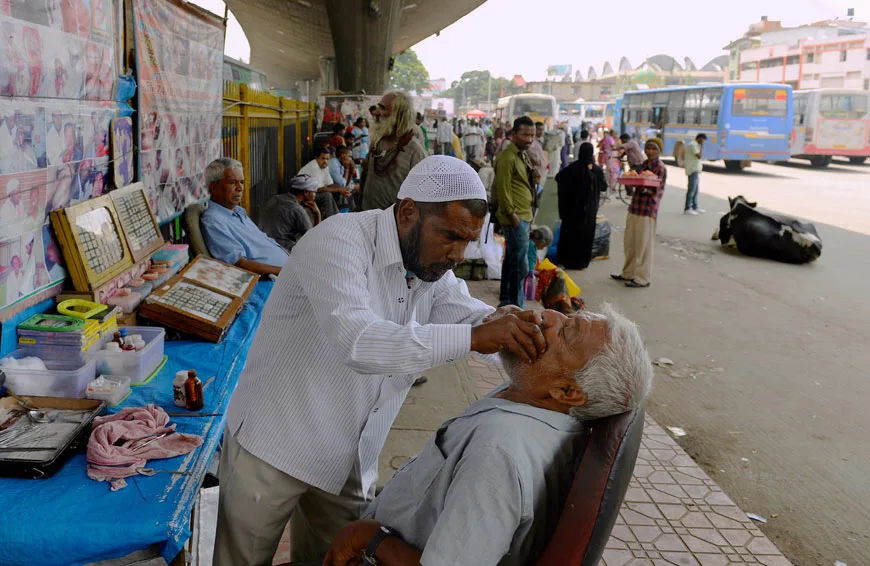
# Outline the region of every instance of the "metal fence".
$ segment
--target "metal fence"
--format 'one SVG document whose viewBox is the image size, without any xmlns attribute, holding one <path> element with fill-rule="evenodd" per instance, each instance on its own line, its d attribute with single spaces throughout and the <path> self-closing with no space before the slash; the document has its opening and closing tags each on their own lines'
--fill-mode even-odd
<svg viewBox="0 0 870 566">
<path fill-rule="evenodd" d="M 238 160 L 244 165 L 245 191 L 242 204 L 256 223 L 264 206 L 298 170 L 303 162 L 303 153 L 310 154 L 311 127 L 314 114 L 314 104 L 293 100 L 254 90 L 244 84 L 226 83 L 224 91 L 224 109 L 222 138 L 224 155 Z"/>
</svg>

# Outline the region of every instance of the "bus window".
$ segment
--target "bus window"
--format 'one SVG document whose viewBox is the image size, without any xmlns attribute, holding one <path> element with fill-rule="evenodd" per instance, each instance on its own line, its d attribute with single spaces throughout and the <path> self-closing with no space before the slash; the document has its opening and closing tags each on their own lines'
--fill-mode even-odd
<svg viewBox="0 0 870 566">
<path fill-rule="evenodd" d="M 667 106 L 669 99 L 669 94 L 666 90 L 665 92 L 657 92 L 654 99 L 653 104 L 659 107 Z"/>
<path fill-rule="evenodd" d="M 670 93 L 668 104 L 668 119 L 671 123 L 684 124 L 684 113 L 685 91 L 674 91 Z"/>
<path fill-rule="evenodd" d="M 788 91 L 784 89 L 746 88 L 738 88 L 733 91 L 732 116 L 759 116 L 782 117 L 787 116 L 788 96 Z"/>
<path fill-rule="evenodd" d="M 515 100 L 514 115 L 526 115 L 533 114 L 545 116 L 551 116 L 553 112 L 552 104 L 551 100 L 546 99 L 526 98 L 520 98 Z"/>
<path fill-rule="evenodd" d="M 822 117 L 827 118 L 861 119 L 866 117 L 868 108 L 867 105 L 867 97 L 864 95 L 846 94 L 823 94 L 819 106 L 819 112 Z"/>
<path fill-rule="evenodd" d="M 684 121 L 683 123 L 691 125 L 700 124 L 700 114 L 702 98 L 702 90 L 691 90 L 686 92 L 685 104 Z"/>
<path fill-rule="evenodd" d="M 717 125 L 722 92 L 722 88 L 704 89 L 703 96 L 700 125 Z"/>
</svg>

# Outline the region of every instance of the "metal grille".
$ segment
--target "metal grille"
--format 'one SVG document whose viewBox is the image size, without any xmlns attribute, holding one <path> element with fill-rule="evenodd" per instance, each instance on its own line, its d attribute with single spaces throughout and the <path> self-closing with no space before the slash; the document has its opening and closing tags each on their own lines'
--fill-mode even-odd
<svg viewBox="0 0 870 566">
<path fill-rule="evenodd" d="M 284 175 L 285 185 L 298 171 L 303 165 L 297 161 L 297 145 L 296 132 L 297 128 L 295 122 L 285 122 L 284 131 Z"/>
</svg>

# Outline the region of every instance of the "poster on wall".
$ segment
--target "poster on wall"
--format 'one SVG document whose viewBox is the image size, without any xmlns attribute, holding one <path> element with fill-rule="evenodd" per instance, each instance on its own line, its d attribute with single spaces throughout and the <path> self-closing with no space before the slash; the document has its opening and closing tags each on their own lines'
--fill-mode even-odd
<svg viewBox="0 0 870 566">
<path fill-rule="evenodd" d="M 48 218 L 49 212 L 104 193 L 111 163 L 109 134 L 111 121 L 117 113 L 114 97 L 116 75 L 114 13 L 116 0 L 66 0 L 60 1 L 0 0 L 0 170 L 0 320 L 15 311 L 13 307 L 50 289 L 58 288 L 67 275 Z"/>
<path fill-rule="evenodd" d="M 177 0 L 133 0 L 139 87 L 139 164 L 140 180 L 144 183 L 149 204 L 160 222 L 165 222 L 179 215 L 189 205 L 208 197 L 203 175 L 206 165 L 220 155 L 223 87 L 222 72 L 224 41 L 224 27 L 221 19 Z"/>
</svg>

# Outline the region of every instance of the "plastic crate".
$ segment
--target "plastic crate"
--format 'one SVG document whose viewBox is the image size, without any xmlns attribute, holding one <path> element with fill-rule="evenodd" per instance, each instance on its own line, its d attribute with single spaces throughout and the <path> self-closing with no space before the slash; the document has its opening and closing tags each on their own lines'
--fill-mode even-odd
<svg viewBox="0 0 870 566">
<path fill-rule="evenodd" d="M 643 176 L 638 175 L 636 176 L 622 176 L 618 178 L 618 183 L 624 185 L 628 186 L 659 187 L 660 185 L 660 181 L 657 177 Z"/>
<path fill-rule="evenodd" d="M 79 358 L 65 359 L 46 357 L 40 357 L 46 366 L 46 370 L 23 369 L 6 367 L 0 368 L 7 376 L 6 384 L 16 395 L 79 398 L 84 398 L 88 383 L 96 377 L 95 360 L 85 361 Z M 38 357 L 21 350 L 17 350 L 2 359 L 12 358 L 19 359 L 29 357 Z"/>
<path fill-rule="evenodd" d="M 95 354 L 97 373 L 103 375 L 129 377 L 133 383 L 141 382 L 150 376 L 163 361 L 164 351 L 165 329 L 155 327 L 125 327 L 128 335 L 141 335 L 146 344 L 145 348 L 140 351 L 109 352 L 105 350 L 101 350 Z"/>
</svg>

